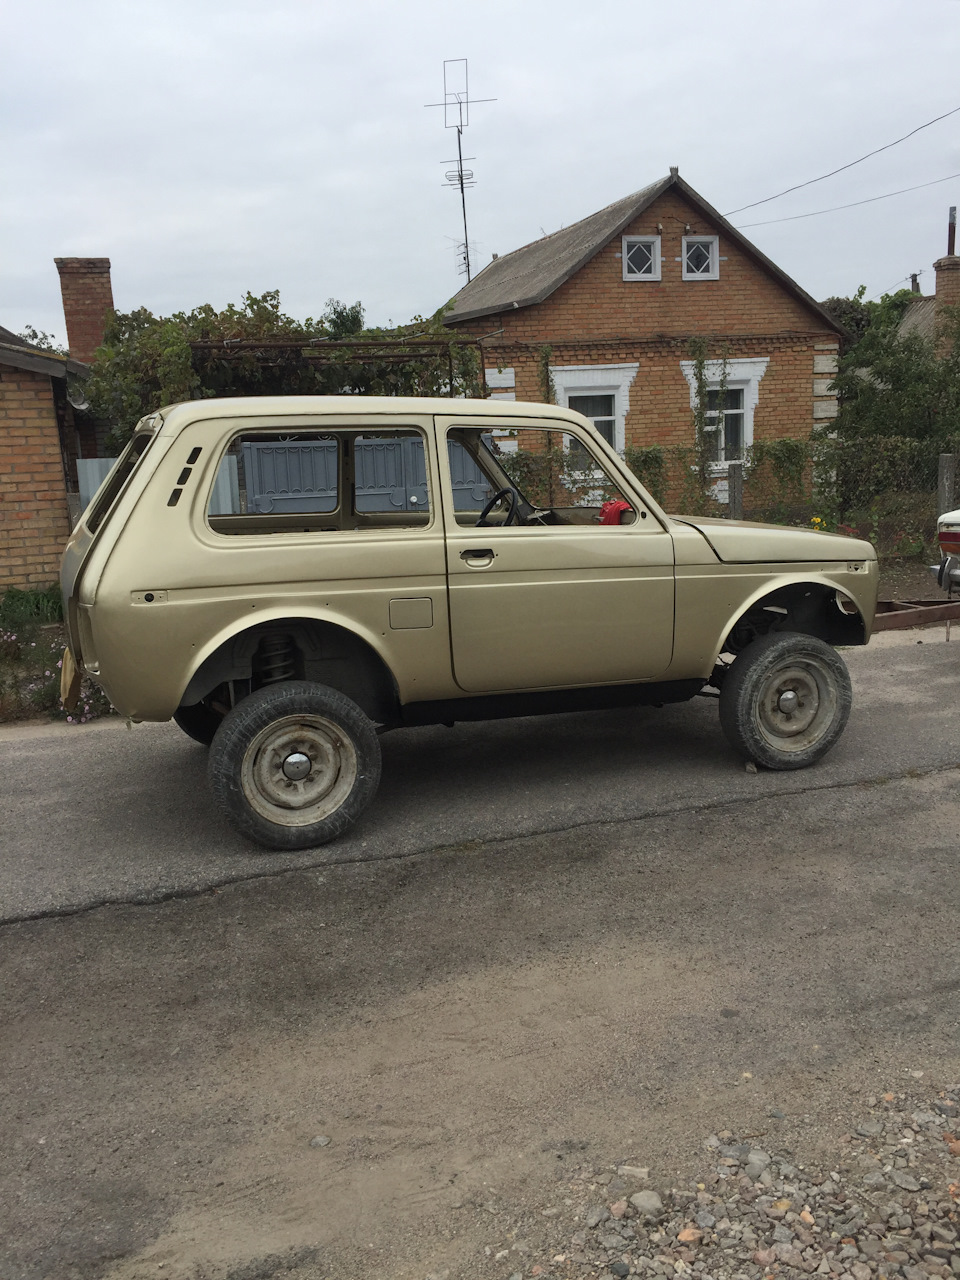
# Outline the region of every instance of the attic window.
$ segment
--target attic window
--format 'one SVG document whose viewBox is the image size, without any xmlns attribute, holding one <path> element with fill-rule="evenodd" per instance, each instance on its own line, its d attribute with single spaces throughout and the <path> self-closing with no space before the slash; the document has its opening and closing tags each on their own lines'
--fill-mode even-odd
<svg viewBox="0 0 960 1280">
<path fill-rule="evenodd" d="M 660 281 L 661 275 L 660 236 L 623 236 L 622 244 L 623 280 L 642 279 Z"/>
<path fill-rule="evenodd" d="M 702 279 L 715 280 L 719 278 L 718 236 L 684 236 L 682 240 L 682 276 L 684 280 Z"/>
</svg>

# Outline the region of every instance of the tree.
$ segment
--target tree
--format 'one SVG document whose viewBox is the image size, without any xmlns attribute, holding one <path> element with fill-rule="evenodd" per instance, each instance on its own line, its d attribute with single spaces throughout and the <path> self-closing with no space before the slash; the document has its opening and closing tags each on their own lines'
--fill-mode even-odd
<svg viewBox="0 0 960 1280">
<path fill-rule="evenodd" d="M 111 315 L 86 388 L 92 414 L 110 426 L 106 447 L 120 449 L 141 417 L 167 404 L 207 397 L 300 394 L 407 394 L 424 395 L 477 394 L 481 369 L 474 350 L 444 328 L 438 315 L 427 321 L 420 317 L 397 329 L 364 329 L 363 305 L 330 299 L 319 319 L 296 320 L 282 312 L 277 290 L 258 296 L 246 292 L 242 303 L 218 311 L 209 304 L 160 318 L 145 308 Z"/>
<path fill-rule="evenodd" d="M 56 342 L 54 336 L 43 331 L 38 331 L 31 325 L 27 324 L 18 336 L 25 342 L 40 349 L 64 356 L 67 354 L 66 350 Z"/>
<path fill-rule="evenodd" d="M 960 440 L 960 315 L 957 308 L 943 308 L 936 338 L 932 341 L 915 332 L 902 334 L 898 326 L 914 295 L 905 289 L 878 302 L 863 302 L 863 288 L 852 300 L 828 300 L 861 305 L 865 319 L 862 333 L 841 358 L 834 385 L 839 395 L 839 414 L 830 427 L 840 438 L 895 437 L 946 443 Z"/>
</svg>

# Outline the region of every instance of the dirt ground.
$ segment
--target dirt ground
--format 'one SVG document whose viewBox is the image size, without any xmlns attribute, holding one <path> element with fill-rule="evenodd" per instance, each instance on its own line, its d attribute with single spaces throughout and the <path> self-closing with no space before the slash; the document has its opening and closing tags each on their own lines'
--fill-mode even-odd
<svg viewBox="0 0 960 1280">
<path fill-rule="evenodd" d="M 911 560 L 886 560 L 881 563 L 879 598 L 883 600 L 947 599 L 946 593 L 939 588 L 935 579 L 926 564 Z"/>
<path fill-rule="evenodd" d="M 957 769 L 924 775 L 721 805 L 635 822 L 598 823 L 545 836 L 448 848 L 397 862 L 353 864 L 272 876 L 147 906 L 116 906 L 7 926 L 0 933 L 0 1269 L 3 1280 L 268 1280 L 424 1280 L 424 1276 L 493 1280 L 528 1274 L 548 1242 L 557 1207 L 576 1211 L 573 1170 L 629 1162 L 650 1167 L 654 1188 L 701 1167 L 704 1136 L 725 1127 L 804 1153 L 831 1150 L 863 1110 L 865 1095 L 923 1074 L 931 1088 L 953 1087 L 959 1078 L 960 968 Z"/>
</svg>

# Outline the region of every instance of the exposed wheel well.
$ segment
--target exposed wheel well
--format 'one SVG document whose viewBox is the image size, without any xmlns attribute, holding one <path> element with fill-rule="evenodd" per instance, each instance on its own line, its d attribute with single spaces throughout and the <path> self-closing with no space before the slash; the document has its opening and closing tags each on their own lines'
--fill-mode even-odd
<svg viewBox="0 0 960 1280">
<path fill-rule="evenodd" d="M 180 704 L 188 706 L 217 695 L 225 710 L 257 688 L 282 680 L 308 680 L 337 689 L 357 704 L 376 723 L 395 722 L 399 700 L 394 678 L 382 659 L 368 643 L 343 627 L 309 618 L 291 618 L 258 624 L 232 637 L 201 663 L 185 690 Z"/>
<path fill-rule="evenodd" d="M 867 639 L 863 620 L 852 601 L 835 589 L 820 583 L 800 583 L 782 587 L 756 602 L 732 625 L 724 641 L 721 651 L 736 654 L 760 636 L 781 631 L 786 631 L 815 636 L 831 645 L 864 645 Z"/>
</svg>

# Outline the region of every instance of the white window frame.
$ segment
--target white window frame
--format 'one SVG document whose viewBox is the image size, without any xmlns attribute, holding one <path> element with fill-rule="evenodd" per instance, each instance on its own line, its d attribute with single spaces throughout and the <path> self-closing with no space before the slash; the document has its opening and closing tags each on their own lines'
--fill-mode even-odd
<svg viewBox="0 0 960 1280">
<path fill-rule="evenodd" d="M 495 368 L 485 368 L 485 378 L 488 391 L 488 398 L 492 400 L 515 401 L 515 370 L 513 366 L 500 369 Z"/>
<path fill-rule="evenodd" d="M 634 282 L 639 281 L 660 281 L 662 276 L 661 265 L 661 237 L 657 235 L 623 235 L 622 240 L 621 256 L 622 260 L 622 277 L 624 281 Z M 628 250 L 633 244 L 642 243 L 652 246 L 653 250 L 652 259 L 652 270 L 647 273 L 628 272 Z"/>
<path fill-rule="evenodd" d="M 759 400 L 759 386 L 769 363 L 769 357 L 708 360 L 703 368 L 708 390 L 718 390 L 724 381 L 728 390 L 743 390 L 743 441 L 744 453 L 752 445 L 754 412 Z M 694 361 L 685 360 L 680 362 L 682 372 L 688 384 L 691 410 L 697 411 L 697 391 Z M 711 473 L 720 476 L 727 476 L 728 463 L 711 463 Z"/>
<path fill-rule="evenodd" d="M 614 449 L 622 455 L 625 445 L 625 423 L 629 410 L 629 391 L 639 369 L 639 363 L 611 365 L 600 365 L 550 366 L 558 405 L 568 408 L 570 395 L 614 395 Z"/>
<path fill-rule="evenodd" d="M 691 235 L 682 236 L 681 259 L 682 279 L 686 281 L 707 280 L 719 280 L 719 237 L 715 235 Z M 692 243 L 709 243 L 711 247 L 711 272 L 687 272 L 687 261 L 688 245 Z"/>
</svg>

